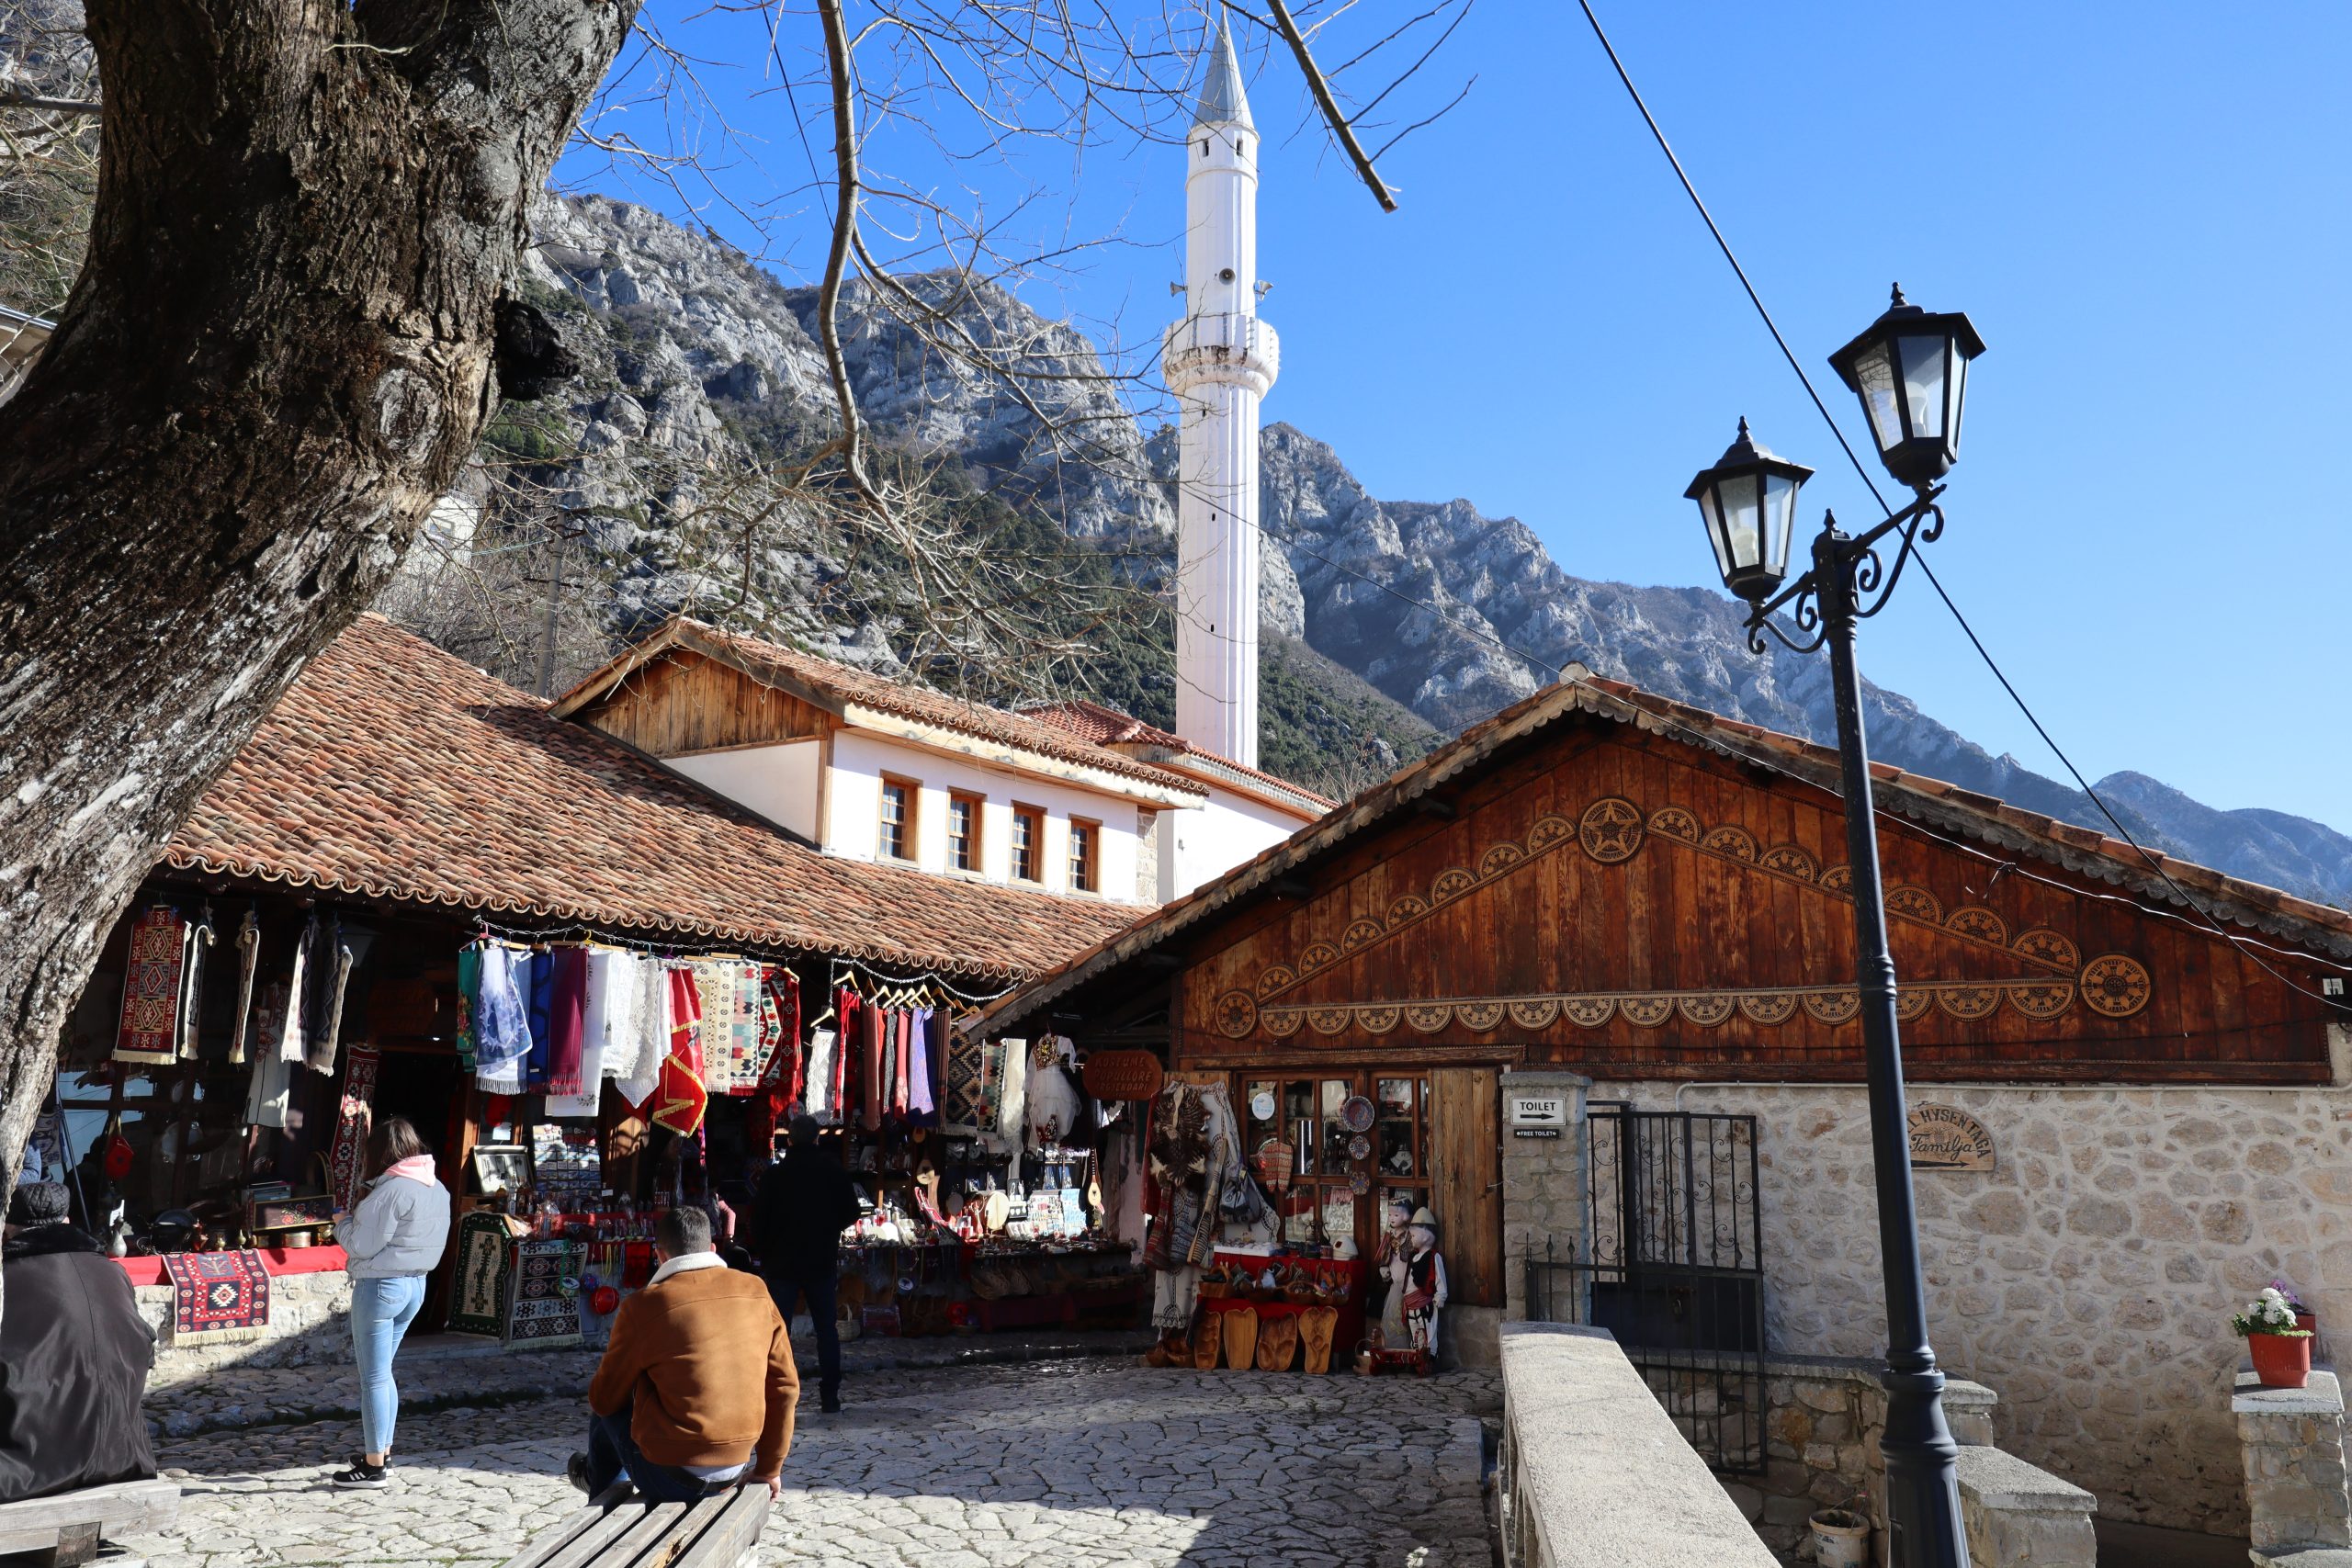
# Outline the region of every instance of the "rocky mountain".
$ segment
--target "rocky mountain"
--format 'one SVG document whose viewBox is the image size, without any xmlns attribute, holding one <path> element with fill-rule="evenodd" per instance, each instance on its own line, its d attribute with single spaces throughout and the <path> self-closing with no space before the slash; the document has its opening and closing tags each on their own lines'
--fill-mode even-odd
<svg viewBox="0 0 2352 1568">
<path fill-rule="evenodd" d="M 521 475 L 578 526 L 603 585 L 581 607 L 582 643 L 560 661 L 584 665 L 651 617 L 683 606 L 789 637 L 816 651 L 904 669 L 926 613 L 836 536 L 735 527 L 744 478 L 815 449 L 839 431 L 814 333 L 815 291 L 786 288 L 745 256 L 630 205 L 595 197 L 549 201 L 540 216 L 533 295 L 556 317 L 586 367 L 578 381 L 536 404 L 508 403 L 486 449 L 499 457 L 473 488 L 474 514 L 496 520 Z M 1818 739 L 1833 734 L 1825 659 L 1749 654 L 1732 602 L 1709 589 L 1633 586 L 1571 577 L 1517 519 L 1486 517 L 1470 502 L 1392 502 L 1371 497 L 1330 446 L 1284 423 L 1262 433 L 1262 525 L 1280 548 L 1266 551 L 1267 765 L 1339 794 L 1534 690 L 1570 660 L 1689 703 Z M 1173 437 L 1165 426 L 1146 436 L 1091 342 L 991 285 L 929 275 L 909 279 L 911 300 L 882 301 L 854 286 L 842 312 L 853 383 L 879 448 L 910 467 L 985 558 L 1026 551 L 1145 607 L 1111 624 L 1098 616 L 1072 631 L 1089 651 L 1076 683 L 1159 724 L 1171 719 L 1166 588 L 1172 563 Z M 2281 812 L 2213 810 L 2144 775 L 2120 773 L 2100 785 L 2117 813 L 2151 846 L 2329 903 L 2352 904 L 2352 838 Z M 1874 750 L 1883 760 L 2075 822 L 2106 826 L 2087 796 L 1957 735 L 1896 693 L 1867 692 Z M 911 671 L 937 679 L 938 659 L 922 655 Z"/>
</svg>

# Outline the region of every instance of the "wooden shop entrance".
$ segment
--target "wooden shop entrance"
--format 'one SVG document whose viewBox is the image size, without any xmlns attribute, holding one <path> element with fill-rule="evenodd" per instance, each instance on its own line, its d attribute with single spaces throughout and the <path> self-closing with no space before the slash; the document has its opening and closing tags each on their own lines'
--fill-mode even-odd
<svg viewBox="0 0 2352 1568">
<path fill-rule="evenodd" d="M 1241 1133 L 1245 1155 L 1254 1158 L 1268 1144 L 1288 1144 L 1290 1183 L 1277 1197 L 1280 1241 L 1300 1247 L 1352 1245 L 1357 1257 L 1374 1258 L 1387 1201 L 1400 1198 L 1430 1209 L 1439 1220 L 1453 1304 L 1498 1307 L 1503 1303 L 1501 1185 L 1498 1073 L 1490 1066 L 1346 1063 L 1304 1059 L 1186 1072 L 1187 1078 L 1226 1083 Z M 1343 1107 L 1359 1095 L 1373 1104 L 1374 1123 L 1361 1134 L 1345 1125 Z"/>
</svg>

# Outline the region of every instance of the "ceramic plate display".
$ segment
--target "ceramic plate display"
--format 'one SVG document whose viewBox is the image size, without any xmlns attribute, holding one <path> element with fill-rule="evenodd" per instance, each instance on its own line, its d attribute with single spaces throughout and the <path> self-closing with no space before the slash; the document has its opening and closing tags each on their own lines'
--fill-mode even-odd
<svg viewBox="0 0 2352 1568">
<path fill-rule="evenodd" d="M 1359 1170 L 1351 1175 L 1351 1188 L 1354 1194 L 1359 1197 L 1368 1194 L 1371 1188 L 1371 1180 L 1368 1173 Z"/>
<path fill-rule="evenodd" d="M 1351 1138 L 1347 1147 L 1351 1159 L 1363 1160 L 1370 1156 L 1371 1145 L 1367 1137 L 1361 1134 L 1357 1134 Z"/>
<path fill-rule="evenodd" d="M 1340 1121 L 1350 1133 L 1361 1134 L 1369 1132 L 1374 1122 L 1375 1111 L 1373 1100 L 1358 1094 L 1350 1098 L 1340 1108 Z"/>
<path fill-rule="evenodd" d="M 1275 1097 L 1271 1090 L 1261 1090 L 1250 1099 L 1250 1107 L 1252 1117 L 1259 1122 L 1270 1122 L 1274 1118 L 1276 1108 Z"/>
</svg>

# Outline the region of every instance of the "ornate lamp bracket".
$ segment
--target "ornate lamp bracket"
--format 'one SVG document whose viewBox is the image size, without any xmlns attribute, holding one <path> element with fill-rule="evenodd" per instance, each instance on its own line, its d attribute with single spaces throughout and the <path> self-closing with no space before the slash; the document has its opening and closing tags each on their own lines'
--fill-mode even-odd
<svg viewBox="0 0 2352 1568">
<path fill-rule="evenodd" d="M 1813 567 L 1773 597 L 1755 606 L 1745 625 L 1747 647 L 1758 656 L 1768 652 L 1767 635 L 1795 654 L 1817 651 L 1837 624 L 1873 616 L 1886 604 L 1916 547 L 1939 538 L 1946 519 L 1937 501 L 1944 486 L 1921 491 L 1917 500 L 1855 537 L 1839 531 L 1833 513 L 1826 513 L 1823 527 L 1813 545 Z M 1900 542 L 1890 568 L 1883 559 L 1878 547 L 1890 535 L 1900 535 Z"/>
</svg>

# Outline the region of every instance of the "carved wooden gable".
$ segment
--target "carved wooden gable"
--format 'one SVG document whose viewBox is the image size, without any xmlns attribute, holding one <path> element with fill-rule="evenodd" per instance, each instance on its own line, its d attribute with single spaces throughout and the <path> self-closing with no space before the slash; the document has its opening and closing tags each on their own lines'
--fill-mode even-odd
<svg viewBox="0 0 2352 1568">
<path fill-rule="evenodd" d="M 1825 792 L 1680 744 L 1612 727 L 1577 726 L 1466 787 L 1451 819 L 1405 818 L 1310 872 L 1311 897 L 1226 933 L 1229 943 L 1198 956 L 1183 980 L 1186 1055 L 1478 1046 L 1597 1070 L 1669 1070 L 1702 1077 L 1736 1065 L 1789 1076 L 1852 1076 L 1861 1060 L 1842 808 Z M 2297 996 L 2227 943 L 2042 863 L 1883 821 L 1881 845 L 1907 1060 L 1918 1071 L 2013 1066 L 2042 1077 L 2196 1076 L 2200 1062 L 2254 1063 L 2256 1077 L 2310 1077 L 2325 1067 L 2323 1005 Z"/>
</svg>

